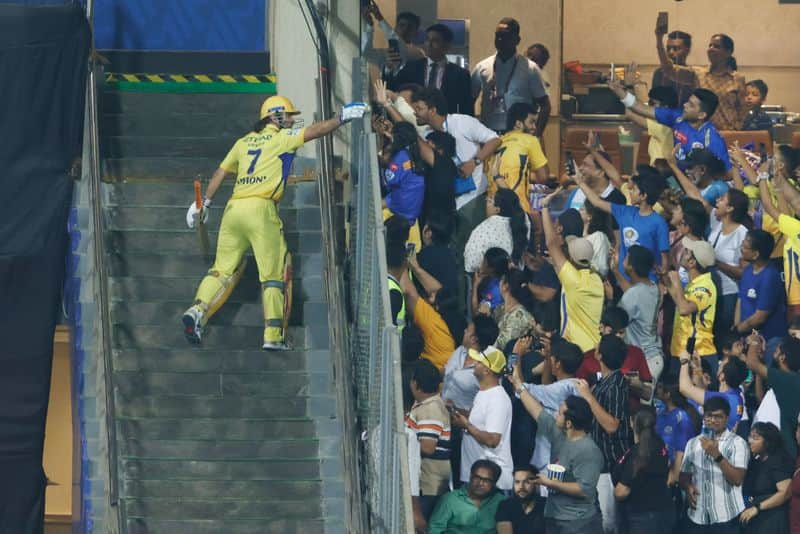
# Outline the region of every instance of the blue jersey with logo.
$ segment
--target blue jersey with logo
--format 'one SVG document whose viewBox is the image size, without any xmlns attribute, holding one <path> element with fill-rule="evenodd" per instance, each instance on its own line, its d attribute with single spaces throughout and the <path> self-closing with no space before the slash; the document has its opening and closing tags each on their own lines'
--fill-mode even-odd
<svg viewBox="0 0 800 534">
<path fill-rule="evenodd" d="M 395 154 L 384 172 L 384 180 L 389 193 L 385 196 L 386 205 L 393 214 L 402 215 L 412 226 L 419 216 L 422 208 L 425 185 L 423 177 L 415 172 L 409 154 L 406 150 L 401 150 Z"/>
<path fill-rule="evenodd" d="M 675 144 L 680 144 L 681 148 L 677 154 L 676 158 L 681 168 L 685 168 L 685 159 L 691 150 L 695 148 L 705 148 L 709 150 L 725 164 L 725 169 L 729 170 L 732 166 L 725 141 L 711 122 L 706 122 L 697 130 L 682 118 L 683 110 L 676 108 L 662 108 L 655 108 L 655 115 L 656 121 L 673 129 L 674 140 Z"/>
<path fill-rule="evenodd" d="M 623 264 L 629 248 L 634 245 L 639 245 L 645 247 L 652 253 L 657 265 L 661 265 L 661 252 L 669 252 L 669 229 L 663 217 L 654 212 L 645 216 L 641 215 L 638 207 L 611 203 L 611 212 L 620 229 L 621 240 L 618 265 L 619 272 L 625 274 Z M 651 272 L 650 278 L 655 281 L 655 272 Z"/>
<path fill-rule="evenodd" d="M 670 413 L 665 410 L 658 412 L 656 424 L 656 431 L 666 445 L 670 463 L 674 462 L 676 452 L 684 452 L 687 441 L 696 435 L 692 421 L 686 411 L 680 408 L 675 408 Z"/>
</svg>

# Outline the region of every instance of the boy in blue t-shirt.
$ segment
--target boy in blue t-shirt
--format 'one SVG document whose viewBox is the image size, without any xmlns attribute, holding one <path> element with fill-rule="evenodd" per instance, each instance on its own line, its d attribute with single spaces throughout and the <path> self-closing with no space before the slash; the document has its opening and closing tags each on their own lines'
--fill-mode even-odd
<svg viewBox="0 0 800 534">
<path fill-rule="evenodd" d="M 624 267 L 624 262 L 628 249 L 634 245 L 639 245 L 646 248 L 652 253 L 654 258 L 660 258 L 660 267 L 666 271 L 669 251 L 669 231 L 666 221 L 652 209 L 666 186 L 665 180 L 654 168 L 647 166 L 639 166 L 638 173 L 631 180 L 630 194 L 632 206 L 611 203 L 600 198 L 583 180 L 579 175 L 575 180 L 588 199 L 595 207 L 611 214 L 619 226 L 621 239 L 617 269 L 628 280 Z M 655 280 L 655 273 L 651 272 L 651 279 Z"/>
<path fill-rule="evenodd" d="M 788 327 L 786 319 L 786 297 L 782 280 L 777 269 L 770 261 L 770 256 L 774 247 L 774 237 L 764 230 L 750 230 L 741 246 L 742 258 L 748 265 L 744 270 L 739 283 L 738 317 L 734 328 L 740 335 L 746 335 L 756 329 L 768 342 L 768 347 L 776 345 L 777 341 L 769 343 L 770 340 L 779 339 L 786 335 Z M 766 359 L 771 360 L 772 350 L 767 350 Z"/>
<path fill-rule="evenodd" d="M 624 105 L 634 113 L 654 120 L 673 129 L 675 145 L 681 145 L 676 154 L 676 158 L 681 169 L 685 168 L 685 160 L 691 150 L 697 148 L 706 148 L 722 161 L 731 179 L 736 183 L 741 180 L 731 163 L 728 153 L 726 144 L 719 132 L 710 121 L 719 104 L 718 98 L 712 91 L 705 89 L 696 89 L 685 103 L 682 108 L 652 108 L 642 103 L 636 101 L 636 97 L 617 82 L 613 82 L 608 85 L 622 101 Z"/>
</svg>

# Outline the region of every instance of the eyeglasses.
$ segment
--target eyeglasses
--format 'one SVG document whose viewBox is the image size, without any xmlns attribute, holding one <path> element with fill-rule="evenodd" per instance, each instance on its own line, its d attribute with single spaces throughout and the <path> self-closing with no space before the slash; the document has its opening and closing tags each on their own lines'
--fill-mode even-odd
<svg viewBox="0 0 800 534">
<path fill-rule="evenodd" d="M 475 474 L 470 477 L 471 482 L 472 481 L 479 482 L 479 483 L 484 484 L 492 484 L 494 483 L 493 479 L 479 476 L 480 475 Z"/>
<path fill-rule="evenodd" d="M 704 414 L 704 419 L 719 421 L 721 421 L 727 419 L 727 416 L 723 413 L 712 413 L 708 414 Z"/>
</svg>

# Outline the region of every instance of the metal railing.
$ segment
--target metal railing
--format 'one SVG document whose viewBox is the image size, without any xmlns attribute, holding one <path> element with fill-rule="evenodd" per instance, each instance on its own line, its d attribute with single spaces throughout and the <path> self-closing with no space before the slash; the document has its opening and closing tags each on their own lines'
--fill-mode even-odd
<svg viewBox="0 0 800 534">
<path fill-rule="evenodd" d="M 89 187 L 94 231 L 94 259 L 97 276 L 97 286 L 98 304 L 100 311 L 100 323 L 99 334 L 104 368 L 105 404 L 105 418 L 107 437 L 109 486 L 108 501 L 111 508 L 109 516 L 114 518 L 116 525 L 107 525 L 115 532 L 122 526 L 119 503 L 118 470 L 118 457 L 115 418 L 116 412 L 115 408 L 112 355 L 112 339 L 108 287 L 108 274 L 104 246 L 104 228 L 101 183 L 98 97 L 97 93 L 99 68 L 92 56 L 89 61 L 89 75 L 87 79 L 87 99 L 89 139 L 90 147 L 90 183 Z M 94 0 L 88 0 L 86 7 L 87 17 L 93 32 Z"/>
<path fill-rule="evenodd" d="M 400 346 L 400 334 L 391 319 L 380 190 L 377 179 L 379 173 L 375 135 L 366 129 L 355 133 L 353 142 L 355 169 L 354 210 L 350 229 L 351 241 L 351 299 L 354 316 L 351 329 L 354 371 L 359 419 L 366 436 L 366 445 L 361 463 L 372 532 L 393 533 L 413 532 L 406 439 L 403 418 Z M 368 72 L 366 62 L 357 60 L 354 64 L 355 78 L 363 99 L 367 99 Z"/>
</svg>

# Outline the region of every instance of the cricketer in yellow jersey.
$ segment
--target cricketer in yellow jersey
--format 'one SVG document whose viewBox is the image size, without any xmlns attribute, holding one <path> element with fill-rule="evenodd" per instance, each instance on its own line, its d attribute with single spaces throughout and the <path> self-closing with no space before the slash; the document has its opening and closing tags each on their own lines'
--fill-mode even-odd
<svg viewBox="0 0 800 534">
<path fill-rule="evenodd" d="M 200 344 L 204 325 L 224 303 L 240 278 L 244 268 L 243 257 L 248 248 L 252 248 L 259 272 L 265 325 L 262 347 L 267 350 L 287 350 L 284 327 L 285 267 L 289 256 L 283 233 L 283 225 L 276 205 L 283 195 L 296 150 L 307 142 L 329 134 L 350 120 L 363 117 L 367 107 L 362 103 L 356 102 L 344 106 L 340 115 L 304 128 L 296 116 L 300 113 L 287 97 L 273 96 L 265 99 L 260 111 L 260 120 L 251 131 L 236 142 L 211 178 L 201 210 L 192 202 L 185 218 L 191 229 L 199 218 L 204 221 L 209 217 L 207 208 L 222 182 L 227 178 L 236 177 L 233 193 L 225 208 L 219 232 L 215 262 L 198 287 L 193 304 L 185 312 L 182 319 L 185 336 L 190 343 Z"/>
</svg>

